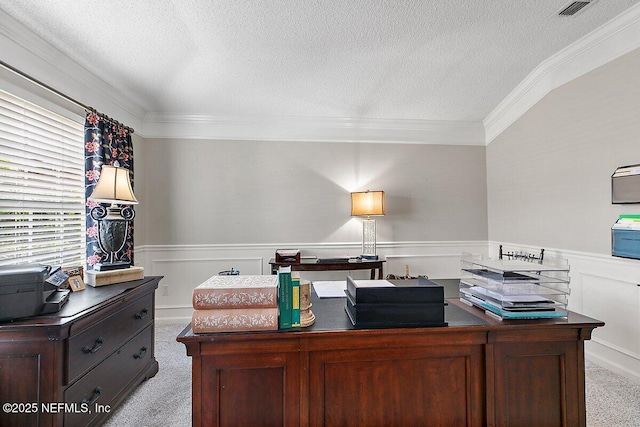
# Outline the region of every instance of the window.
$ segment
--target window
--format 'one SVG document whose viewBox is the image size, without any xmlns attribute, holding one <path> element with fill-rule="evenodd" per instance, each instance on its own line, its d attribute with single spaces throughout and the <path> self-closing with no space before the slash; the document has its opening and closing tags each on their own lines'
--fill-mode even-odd
<svg viewBox="0 0 640 427">
<path fill-rule="evenodd" d="M 0 265 L 15 264 L 27 262 L 58 266 L 84 265 L 85 257 L 85 225 L 83 124 L 64 117 L 0 90 Z"/>
</svg>

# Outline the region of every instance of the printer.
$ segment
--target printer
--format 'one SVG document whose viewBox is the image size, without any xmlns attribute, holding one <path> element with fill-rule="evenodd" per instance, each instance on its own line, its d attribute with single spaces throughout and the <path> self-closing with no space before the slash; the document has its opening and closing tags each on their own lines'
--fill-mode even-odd
<svg viewBox="0 0 640 427">
<path fill-rule="evenodd" d="M 39 264 L 23 264 L 17 265 L 0 266 L 0 323 L 20 318 L 56 312 L 67 302 L 70 290 L 59 288 L 66 280 L 61 281 L 59 269 L 52 271 L 52 267 Z"/>
</svg>

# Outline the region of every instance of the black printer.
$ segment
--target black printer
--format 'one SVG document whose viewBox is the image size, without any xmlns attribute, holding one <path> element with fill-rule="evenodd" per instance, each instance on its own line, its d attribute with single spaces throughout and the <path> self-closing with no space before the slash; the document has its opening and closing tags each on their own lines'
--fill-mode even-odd
<svg viewBox="0 0 640 427">
<path fill-rule="evenodd" d="M 0 266 L 0 322 L 43 314 L 57 312 L 69 298 L 69 289 L 60 289 L 60 285 L 66 281 L 59 280 L 58 270 L 52 271 L 52 267 L 39 264 L 24 264 L 20 265 Z"/>
</svg>

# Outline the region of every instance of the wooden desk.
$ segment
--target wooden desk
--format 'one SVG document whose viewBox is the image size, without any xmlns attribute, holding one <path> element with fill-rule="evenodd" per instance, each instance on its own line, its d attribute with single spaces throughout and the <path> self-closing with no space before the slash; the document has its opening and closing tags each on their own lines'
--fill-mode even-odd
<svg viewBox="0 0 640 427">
<path fill-rule="evenodd" d="M 344 311 L 344 298 L 320 299 L 312 294 L 312 309 L 316 317 L 315 324 L 305 329 L 272 332 L 207 334 L 195 336 L 188 325 L 177 337 L 192 358 L 192 418 L 194 426 L 220 425 L 285 426 L 416 426 L 431 425 L 456 426 L 585 426 L 584 340 L 590 339 L 592 330 L 603 325 L 600 321 L 570 312 L 568 319 L 544 319 L 529 321 L 499 321 L 455 299 L 449 299 L 445 317 L 450 326 L 429 328 L 356 329 L 350 324 Z"/>
<path fill-rule="evenodd" d="M 276 262 L 274 258 L 271 258 L 269 262 L 272 274 L 277 274 L 278 268 L 281 266 L 291 266 L 293 271 L 335 271 L 358 270 L 371 270 L 370 279 L 375 279 L 376 277 L 375 273 L 378 272 L 377 276 L 378 280 L 383 278 L 383 266 L 384 260 L 366 260 L 354 262 L 343 261 L 327 262 L 317 262 L 317 259 L 302 259 L 300 263 L 282 262 Z"/>
<path fill-rule="evenodd" d="M 12 322 L 0 323 L 0 402 L 22 404 L 13 411 L 0 411 L 0 426 L 101 426 L 106 419 L 143 381 L 157 373 L 158 365 L 154 353 L 154 321 L 155 291 L 162 277 L 145 277 L 144 279 L 94 288 L 89 286 L 84 291 L 71 293 L 68 301 L 58 313 L 38 316 Z M 65 403 L 78 409 L 42 410 L 43 406 Z M 88 402 L 87 411 L 82 410 L 81 402 Z"/>
</svg>

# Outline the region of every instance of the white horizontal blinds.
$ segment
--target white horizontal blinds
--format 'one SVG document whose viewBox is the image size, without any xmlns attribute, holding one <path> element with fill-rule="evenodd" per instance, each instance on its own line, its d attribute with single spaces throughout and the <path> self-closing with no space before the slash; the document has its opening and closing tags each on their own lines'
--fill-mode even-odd
<svg viewBox="0 0 640 427">
<path fill-rule="evenodd" d="M 0 90 L 0 265 L 34 262 L 50 265 L 83 265 L 85 257 L 85 210 L 83 124 L 71 120 Z"/>
</svg>

